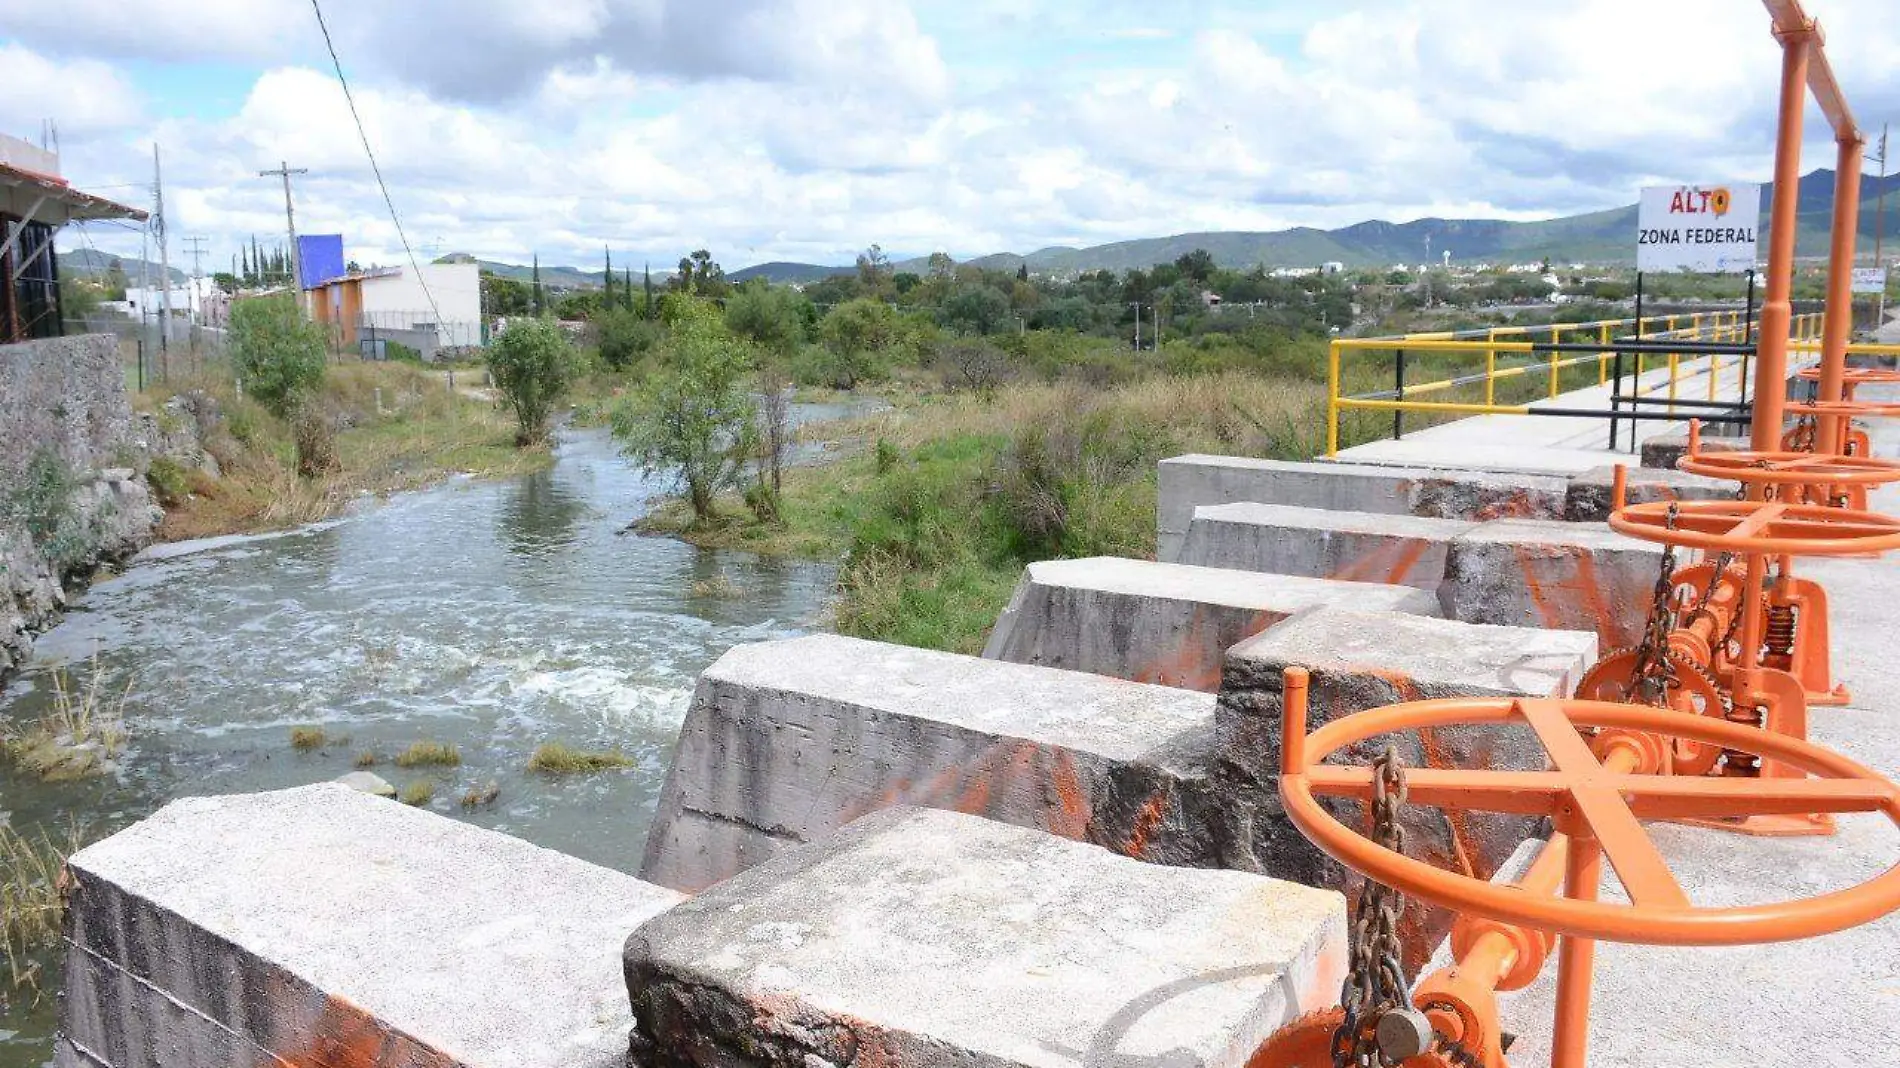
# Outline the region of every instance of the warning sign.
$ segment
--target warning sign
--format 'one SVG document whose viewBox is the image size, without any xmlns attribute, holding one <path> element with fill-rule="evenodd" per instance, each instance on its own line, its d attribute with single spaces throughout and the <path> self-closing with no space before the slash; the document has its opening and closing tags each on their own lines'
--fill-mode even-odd
<svg viewBox="0 0 1900 1068">
<path fill-rule="evenodd" d="M 1852 272 L 1852 294 L 1877 294 L 1885 292 L 1887 285 L 1887 270 L 1882 266 L 1872 268 L 1855 268 Z"/>
<path fill-rule="evenodd" d="M 1650 187 L 1642 189 L 1639 204 L 1638 269 L 1642 271 L 1689 271 L 1709 273 L 1735 273 L 1753 268 L 1757 262 L 1757 235 L 1760 213 L 1760 185 L 1732 183 L 1713 186 Z"/>
</svg>

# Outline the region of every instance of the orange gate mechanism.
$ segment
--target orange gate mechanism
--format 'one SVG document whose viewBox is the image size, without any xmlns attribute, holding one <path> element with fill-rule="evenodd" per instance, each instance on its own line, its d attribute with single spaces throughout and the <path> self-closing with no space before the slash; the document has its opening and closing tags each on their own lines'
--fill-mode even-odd
<svg viewBox="0 0 1900 1068">
<path fill-rule="evenodd" d="M 1375 1047 L 1381 1062 L 1419 1068 L 1454 1065 L 1508 1068 L 1495 994 L 1529 985 L 1555 946 L 1559 963 L 1552 1068 L 1584 1068 L 1596 940 L 1709 947 L 1792 940 L 1840 931 L 1900 910 L 1900 864 L 1861 884 L 1806 899 L 1740 907 L 1694 906 L 1641 824 L 1644 819 L 1718 820 L 1814 813 L 1880 812 L 1900 826 L 1900 788 L 1873 770 L 1800 739 L 1704 716 L 1620 703 L 1545 699 L 1463 699 L 1411 702 L 1348 715 L 1307 734 L 1307 672 L 1291 667 L 1286 671 L 1280 795 L 1294 826 L 1329 855 L 1369 880 L 1460 913 L 1451 938 L 1458 962 L 1420 981 L 1408 1001 L 1359 1017 L 1349 1029 L 1340 1010 L 1312 1014 L 1282 1031 L 1256 1051 L 1249 1068 L 1331 1068 L 1365 1047 Z M 1399 797 L 1408 803 L 1444 809 L 1549 817 L 1557 830 L 1516 885 L 1500 885 L 1431 866 L 1393 850 L 1340 822 L 1318 802 L 1323 796 L 1372 803 L 1382 789 L 1380 769 L 1324 762 L 1376 738 L 1443 728 L 1527 724 L 1549 755 L 1551 771 L 1415 768 L 1404 773 Z M 1671 775 L 1670 754 L 1683 743 L 1728 752 L 1743 752 L 1796 773 L 1773 781 Z M 1628 903 L 1599 899 L 1599 884 L 1606 857 L 1626 892 Z"/>
</svg>

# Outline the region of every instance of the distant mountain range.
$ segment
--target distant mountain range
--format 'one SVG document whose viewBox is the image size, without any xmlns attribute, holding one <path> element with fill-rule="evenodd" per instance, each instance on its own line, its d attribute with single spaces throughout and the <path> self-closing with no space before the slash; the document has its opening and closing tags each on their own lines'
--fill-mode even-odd
<svg viewBox="0 0 1900 1068">
<path fill-rule="evenodd" d="M 998 253 L 966 261 L 974 266 L 1013 272 L 1026 262 L 1032 273 L 1062 275 L 1105 269 L 1120 272 L 1174 260 L 1198 248 L 1207 250 L 1221 266 L 1240 269 L 1256 265 L 1310 267 L 1333 261 L 1355 268 L 1421 263 L 1427 259 L 1427 238 L 1433 260 L 1448 249 L 1456 263 L 1582 262 L 1629 265 L 1634 263 L 1637 206 L 1633 205 L 1556 219 L 1527 222 L 1479 219 L 1423 219 L 1402 223 L 1372 220 L 1333 230 L 1302 227 L 1270 232 L 1220 231 L 1124 241 L 1085 248 L 1049 247 L 1028 254 Z M 1799 189 L 1799 255 L 1825 256 L 1834 198 L 1834 172 L 1822 168 L 1803 177 Z M 735 283 L 761 277 L 775 284 L 804 284 L 855 271 L 855 266 L 773 261 L 728 272 Z M 539 269 L 543 284 L 556 289 L 599 288 L 605 272 L 545 264 Z M 79 275 L 103 274 L 113 257 L 85 248 L 62 251 L 61 269 Z M 1883 185 L 1876 177 L 1863 177 L 1860 228 L 1866 253 L 1876 231 L 1876 198 Z M 1883 183 L 1890 202 L 1888 231 L 1900 241 L 1900 173 Z M 525 282 L 533 277 L 533 266 L 478 260 L 481 270 Z M 923 257 L 895 262 L 895 270 L 923 273 L 928 265 Z M 138 278 L 139 260 L 119 257 L 130 279 Z M 1763 206 L 1770 204 L 1772 185 L 1763 185 Z M 655 283 L 671 277 L 672 271 L 654 271 Z M 174 266 L 173 280 L 183 281 L 188 273 Z M 459 253 L 441 257 L 442 261 L 471 259 Z M 632 280 L 639 286 L 643 272 L 636 266 Z"/>
<path fill-rule="evenodd" d="M 1303 227 L 1271 232 L 1204 232 L 1126 241 L 1085 248 L 1049 247 L 1027 254 L 999 253 L 967 261 L 974 266 L 1013 272 L 1026 261 L 1032 273 L 1064 275 L 1103 269 L 1120 272 L 1172 261 L 1197 248 L 1206 249 L 1222 267 L 1315 266 L 1331 261 L 1360 268 L 1424 262 L 1427 257 L 1427 237 L 1433 260 L 1449 249 L 1456 263 L 1516 263 L 1541 261 L 1634 264 L 1637 205 L 1548 220 L 1525 222 L 1477 219 L 1423 219 L 1402 223 L 1373 220 L 1331 230 Z M 1833 206 L 1834 172 L 1823 168 L 1806 175 L 1800 183 L 1798 253 L 1804 256 L 1825 256 Z M 777 283 L 801 283 L 853 271 L 855 267 L 773 262 L 732 273 L 733 278 L 762 277 Z M 1875 199 L 1882 187 L 1877 177 L 1862 178 L 1861 232 L 1868 252 L 1876 229 Z M 1900 234 L 1900 174 L 1884 182 L 1890 200 L 1888 233 Z M 897 270 L 923 271 L 924 258 L 895 263 Z M 1764 209 L 1772 197 L 1772 185 L 1763 186 Z"/>
<path fill-rule="evenodd" d="M 155 283 L 164 275 L 161 266 L 156 260 L 148 264 L 135 257 L 119 257 L 90 248 L 62 249 L 58 254 L 58 267 L 63 274 L 81 277 L 97 277 L 107 273 L 113 260 L 119 261 L 130 283 L 135 286 L 140 282 L 142 266 L 149 266 L 150 279 Z M 189 271 L 174 266 L 169 275 L 175 283 L 185 282 L 189 277 Z"/>
</svg>

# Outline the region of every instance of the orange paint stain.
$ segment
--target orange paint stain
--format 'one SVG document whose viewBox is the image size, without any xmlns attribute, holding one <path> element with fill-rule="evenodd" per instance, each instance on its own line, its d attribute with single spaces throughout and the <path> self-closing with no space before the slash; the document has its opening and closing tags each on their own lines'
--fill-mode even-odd
<svg viewBox="0 0 1900 1068">
<path fill-rule="evenodd" d="M 1157 795 L 1149 798 L 1143 805 L 1135 821 L 1125 852 L 1129 856 L 1139 859 L 1145 859 L 1149 841 L 1162 822 L 1168 803 L 1167 795 Z"/>
</svg>

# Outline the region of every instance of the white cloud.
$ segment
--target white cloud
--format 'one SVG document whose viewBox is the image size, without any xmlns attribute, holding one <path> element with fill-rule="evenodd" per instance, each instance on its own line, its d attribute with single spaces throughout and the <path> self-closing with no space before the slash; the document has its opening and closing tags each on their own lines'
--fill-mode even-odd
<svg viewBox="0 0 1900 1068">
<path fill-rule="evenodd" d="M 9 116 L 16 129 L 6 131 L 18 136 L 37 133 L 40 119 L 55 121 L 63 139 L 84 139 L 104 132 L 125 128 L 141 120 L 144 102 L 140 93 L 108 63 L 90 59 L 54 60 L 17 44 L 0 44 L 0 115 Z"/>
<path fill-rule="evenodd" d="M 1342 225 L 1374 217 L 1551 215 L 1628 203 L 1644 181 L 1767 176 L 1777 53 L 1761 12 L 1719 0 L 1522 0 L 1375 0 L 1328 10 L 1234 3 L 1163 9 L 1129 2 L 979 0 L 912 6 L 892 0 L 574 0 L 535 7 L 504 0 L 324 0 L 372 140 L 412 238 L 427 249 L 593 263 L 606 241 L 622 256 L 668 264 L 690 248 L 709 247 L 729 266 L 778 257 L 842 261 L 873 240 L 900 254 L 944 248 L 960 255 L 1202 230 Z M 67 171 L 108 180 L 144 173 L 150 136 L 164 142 L 178 233 L 208 233 L 216 248 L 282 229 L 281 188 L 254 175 L 282 158 L 313 172 L 296 187 L 301 229 L 343 231 L 358 259 L 393 261 L 398 243 L 302 0 L 253 0 L 235 28 L 163 0 L 143 5 L 179 22 L 136 41 L 104 0 L 72 0 L 73 26 L 58 55 L 175 57 L 189 28 L 218 55 L 246 55 L 256 73 L 235 115 L 141 122 L 131 78 L 93 58 L 51 61 L 44 29 L 17 30 L 38 63 L 61 62 L 98 90 L 68 123 L 102 132 Z M 1890 0 L 1817 0 L 1837 65 L 1865 119 L 1900 106 L 1900 28 L 1884 16 Z M 35 115 L 18 84 L 12 77 L 0 91 L 4 113 Z M 1807 166 L 1832 165 L 1822 145 Z"/>
</svg>

